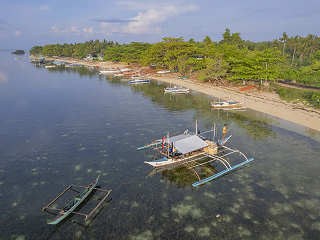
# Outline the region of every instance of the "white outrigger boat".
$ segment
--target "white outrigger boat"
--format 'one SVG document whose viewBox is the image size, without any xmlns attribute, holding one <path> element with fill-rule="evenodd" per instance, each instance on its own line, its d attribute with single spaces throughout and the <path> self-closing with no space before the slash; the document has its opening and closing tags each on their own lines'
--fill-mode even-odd
<svg viewBox="0 0 320 240">
<path fill-rule="evenodd" d="M 216 132 L 216 128 L 199 134 L 197 130 L 197 124 L 196 127 L 196 133 L 189 133 L 187 130 L 182 134 L 171 137 L 168 136 L 158 140 L 153 141 L 152 143 L 138 148 L 138 150 L 150 149 L 161 155 L 161 158 L 153 161 L 144 161 L 155 168 L 163 169 L 180 167 L 184 166 L 195 171 L 198 181 L 191 185 L 195 187 L 211 181 L 253 161 L 253 158 L 247 158 L 245 154 L 236 149 L 225 146 L 225 145 L 230 139 L 232 135 L 229 136 L 224 139 L 215 140 Z M 225 168 L 225 170 L 219 172 L 209 177 L 202 179 L 196 171 L 197 167 L 207 164 L 213 163 L 214 162 L 220 162 Z M 231 164 L 231 161 L 225 157 L 238 153 L 244 160 L 236 164 Z M 205 138 L 203 134 L 214 132 L 214 139 L 210 140 Z"/>
<path fill-rule="evenodd" d="M 172 72 L 169 70 L 161 70 L 156 72 L 158 74 L 164 74 Z"/>
<path fill-rule="evenodd" d="M 109 69 L 107 70 L 103 70 L 99 71 L 99 74 L 108 75 L 117 74 L 115 73 L 120 73 L 120 70 L 116 69 Z"/>
<path fill-rule="evenodd" d="M 145 84 L 150 83 L 150 80 L 148 79 L 134 79 L 136 80 L 132 80 L 127 83 L 131 84 Z"/>
<path fill-rule="evenodd" d="M 164 93 L 179 93 L 177 94 L 184 93 L 189 93 L 190 91 L 190 89 L 188 88 L 173 86 L 175 87 L 169 87 L 164 89 Z"/>
<path fill-rule="evenodd" d="M 211 105 L 214 109 L 242 109 L 244 108 L 243 103 L 235 101 L 220 101 L 216 102 L 212 102 Z"/>
<path fill-rule="evenodd" d="M 46 65 L 45 68 L 48 69 L 52 68 L 56 68 L 56 66 L 54 65 Z"/>
</svg>

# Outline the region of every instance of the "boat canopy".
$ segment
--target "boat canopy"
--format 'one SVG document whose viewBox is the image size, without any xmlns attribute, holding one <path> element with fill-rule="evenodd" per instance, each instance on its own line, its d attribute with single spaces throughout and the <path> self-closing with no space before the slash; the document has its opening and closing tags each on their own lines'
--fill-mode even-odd
<svg viewBox="0 0 320 240">
<path fill-rule="evenodd" d="M 203 148 L 208 146 L 208 144 L 199 137 L 196 135 L 182 134 L 180 135 L 179 135 L 169 138 L 168 141 L 171 145 L 172 142 L 174 146 L 181 154 L 184 154 L 199 150 Z"/>
<path fill-rule="evenodd" d="M 193 135 L 189 134 L 181 134 L 179 135 L 173 136 L 169 138 L 166 139 L 166 142 L 170 144 L 172 143 L 176 144 L 174 143 L 176 142 L 183 139 L 188 138 Z"/>
</svg>

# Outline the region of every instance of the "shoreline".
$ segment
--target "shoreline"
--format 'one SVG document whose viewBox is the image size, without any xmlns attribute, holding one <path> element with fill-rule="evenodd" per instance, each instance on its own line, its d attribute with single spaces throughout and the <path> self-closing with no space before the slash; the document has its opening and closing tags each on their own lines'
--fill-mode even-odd
<svg viewBox="0 0 320 240">
<path fill-rule="evenodd" d="M 181 86 L 186 87 L 192 90 L 200 92 L 212 97 L 220 98 L 225 100 L 230 98 L 235 101 L 243 102 L 246 107 L 253 110 L 268 114 L 275 117 L 295 123 L 320 132 L 320 110 L 304 106 L 300 104 L 296 104 L 284 101 L 275 93 L 269 92 L 265 92 L 254 89 L 250 90 L 247 92 L 240 92 L 240 87 L 229 87 L 215 86 L 209 83 L 204 83 L 189 79 L 178 79 L 176 73 L 157 74 L 151 73 L 148 76 L 156 80 Z M 44 57 L 49 60 L 57 60 L 77 64 L 102 68 L 122 68 L 127 67 L 133 70 L 143 70 L 148 68 L 128 65 L 123 63 L 103 62 L 96 62 L 69 58 L 55 57 Z"/>
</svg>

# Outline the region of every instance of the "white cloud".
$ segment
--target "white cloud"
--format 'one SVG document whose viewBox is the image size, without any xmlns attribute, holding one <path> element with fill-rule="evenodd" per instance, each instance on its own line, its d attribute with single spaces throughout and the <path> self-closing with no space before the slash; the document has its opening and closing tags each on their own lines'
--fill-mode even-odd
<svg viewBox="0 0 320 240">
<path fill-rule="evenodd" d="M 117 3 L 128 10 L 129 9 L 137 12 L 135 17 L 124 19 L 106 19 L 106 20 L 98 18 L 91 20 L 100 24 L 95 28 L 90 26 L 82 27 L 73 26 L 68 28 L 59 28 L 56 26 L 51 27 L 50 31 L 56 33 L 88 34 L 98 34 L 111 35 L 115 33 L 126 34 L 158 34 L 162 32 L 161 24 L 172 18 L 176 17 L 182 14 L 192 12 L 198 10 L 198 6 L 191 4 L 186 4 L 183 6 L 175 4 L 171 4 L 159 3 L 156 5 L 155 3 L 129 2 L 122 1 Z"/>
<path fill-rule="evenodd" d="M 54 32 L 55 33 L 59 32 L 59 30 L 56 26 L 52 26 L 51 25 L 50 32 Z"/>
<path fill-rule="evenodd" d="M 76 26 L 71 26 L 70 32 L 77 33 L 81 32 L 80 31 Z M 68 30 L 67 29 L 67 31 L 68 31 Z"/>
<path fill-rule="evenodd" d="M 123 1 L 118 3 L 118 4 L 130 9 L 138 10 L 137 16 L 127 19 L 129 20 L 126 24 L 120 22 L 116 23 L 110 22 L 101 22 L 100 25 L 104 32 L 109 33 L 143 34 L 149 33 L 152 34 L 157 33 L 161 33 L 161 23 L 165 22 L 169 19 L 188 12 L 197 11 L 198 7 L 194 5 L 186 5 L 183 7 L 175 5 L 170 5 L 159 4 L 157 5 L 150 3 L 129 2 Z"/>
<path fill-rule="evenodd" d="M 159 24 L 164 22 L 170 18 L 177 16 L 184 13 L 191 12 L 197 10 L 197 7 L 194 5 L 188 5 L 183 7 L 179 6 L 171 5 L 163 6 L 153 7 L 138 13 L 139 14 L 131 19 L 135 21 L 130 22 L 125 26 L 122 29 L 123 32 L 135 34 L 150 33 L 157 33 L 161 32 L 161 28 L 160 28 Z"/>
<path fill-rule="evenodd" d="M 119 23 L 113 23 L 101 22 L 100 25 L 101 31 L 97 33 L 107 34 L 105 35 L 111 35 L 113 33 L 117 33 L 121 32 L 121 24 Z"/>
<path fill-rule="evenodd" d="M 58 27 L 54 25 L 55 26 L 51 26 L 50 31 L 50 32 L 57 33 L 72 33 L 77 34 L 81 33 L 81 29 L 80 31 L 79 28 L 75 26 L 71 26 L 70 28 L 58 28 Z"/>
<path fill-rule="evenodd" d="M 87 27 L 89 28 L 84 28 L 81 30 L 85 33 L 93 33 L 93 28 L 91 27 Z"/>
<path fill-rule="evenodd" d="M 83 34 L 81 33 L 86 34 L 90 33 L 90 34 L 95 32 L 93 28 L 92 27 L 88 27 L 82 28 L 80 31 L 79 27 L 75 26 L 72 26 L 68 28 L 58 28 L 58 27 L 54 25 L 55 26 L 51 26 L 50 31 L 51 32 L 59 34 Z"/>
</svg>

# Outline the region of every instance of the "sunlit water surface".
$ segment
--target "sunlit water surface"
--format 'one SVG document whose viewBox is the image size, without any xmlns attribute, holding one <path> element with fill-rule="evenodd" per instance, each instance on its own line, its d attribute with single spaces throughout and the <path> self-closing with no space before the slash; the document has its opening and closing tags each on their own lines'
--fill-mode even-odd
<svg viewBox="0 0 320 240">
<path fill-rule="evenodd" d="M 320 152 L 319 133 L 254 111 L 236 112 L 212 112 L 209 107 L 210 97 L 194 92 L 186 96 L 172 96 L 163 94 L 164 83 L 153 82 L 149 85 L 133 87 L 118 79 L 108 79 L 98 76 L 96 72 L 82 68 L 50 70 L 32 65 L 27 57 L 17 57 L 7 52 L 0 52 L 0 239 L 192 239 L 320 239 Z M 196 189 L 190 186 L 196 179 L 192 171 L 184 169 L 169 171 L 148 176 L 152 169 L 143 162 L 152 158 L 149 152 L 137 152 L 136 148 L 169 133 L 171 135 L 180 133 L 187 128 L 193 130 L 196 118 L 202 130 L 210 127 L 216 122 L 220 134 L 223 124 L 227 122 L 232 138 L 232 145 L 256 160 L 251 165 Z M 57 226 L 47 225 L 47 221 L 54 218 L 40 209 L 69 184 L 87 185 L 99 175 L 101 176 L 100 187 L 113 190 L 110 198 L 89 225 L 84 225 L 82 216 L 73 216 Z M 87 212 L 95 205 L 101 194 L 96 192 L 80 211 Z"/>
</svg>

